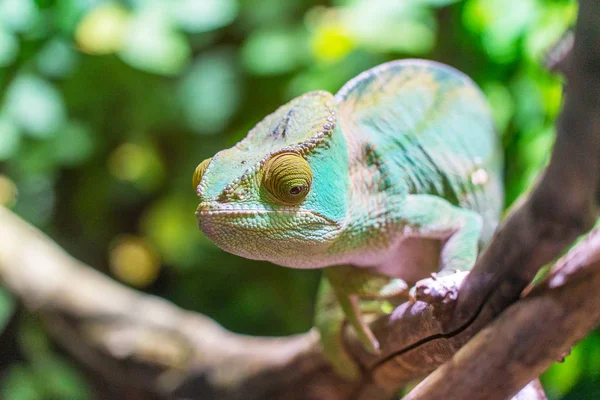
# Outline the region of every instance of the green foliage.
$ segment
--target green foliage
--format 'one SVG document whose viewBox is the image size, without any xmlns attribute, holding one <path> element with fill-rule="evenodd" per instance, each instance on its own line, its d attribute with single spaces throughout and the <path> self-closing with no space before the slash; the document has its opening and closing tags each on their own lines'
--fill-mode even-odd
<svg viewBox="0 0 600 400">
<path fill-rule="evenodd" d="M 12 296 L 5 289 L 0 286 L 0 335 L 3 332 L 9 320 L 13 313 L 14 307 L 14 300 Z"/>
<path fill-rule="evenodd" d="M 49 341 L 38 324 L 31 320 L 23 319 L 19 326 L 20 346 L 27 359 L 27 363 L 18 362 L 10 365 L 2 375 L 0 382 L 0 397 L 7 400 L 20 400 L 55 399 L 76 400 L 91 399 L 91 394 L 83 377 L 72 364 L 56 354 L 51 350 Z"/>
<path fill-rule="evenodd" d="M 0 0 L 0 201 L 46 231 L 76 257 L 126 282 L 149 282 L 138 274 L 155 269 L 125 270 L 113 252 L 162 263 L 158 279 L 145 290 L 216 318 L 229 329 L 254 334 L 288 334 L 309 329 L 319 271 L 298 271 L 241 259 L 222 252 L 200 235 L 193 215 L 197 203 L 191 186 L 192 174 L 197 163 L 241 139 L 256 122 L 294 96 L 316 89 L 337 91 L 343 83 L 369 67 L 397 58 L 421 57 L 440 60 L 468 73 L 487 94 L 506 152 L 506 197 L 508 206 L 530 187 L 547 160 L 554 138 L 553 123 L 561 103 L 561 79 L 546 72 L 541 62 L 545 52 L 574 21 L 576 6 L 572 0 L 304 0 L 108 0 Z M 2 399 L 86 398 L 86 390 L 80 375 L 47 345 L 36 324 L 29 323 L 17 332 L 24 358 L 0 373 Z M 544 378 L 552 398 L 589 398 L 600 372 L 597 335 L 590 336 L 564 362 L 552 368 Z M 11 314 L 12 300 L 0 291 L 0 328 Z M 122 248 L 124 234 L 130 247 Z"/>
</svg>

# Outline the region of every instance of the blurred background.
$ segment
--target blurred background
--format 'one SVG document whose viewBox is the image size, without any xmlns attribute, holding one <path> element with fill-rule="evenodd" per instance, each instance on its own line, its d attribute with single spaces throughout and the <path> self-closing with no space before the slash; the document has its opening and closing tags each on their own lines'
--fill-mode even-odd
<svg viewBox="0 0 600 400">
<path fill-rule="evenodd" d="M 418 57 L 439 60 L 466 72 L 481 86 L 490 101 L 506 153 L 506 206 L 527 190 L 547 160 L 554 139 L 553 123 L 561 103 L 561 78 L 544 71 L 543 54 L 575 21 L 576 3 L 565 0 L 285 0 L 0 0 L 0 202 L 48 234 L 73 255 L 125 284 L 168 299 L 185 308 L 207 314 L 232 331 L 260 335 L 283 335 L 307 331 L 312 325 L 313 304 L 319 272 L 293 270 L 231 256 L 219 250 L 199 233 L 194 215 L 197 200 L 190 179 L 197 163 L 243 138 L 250 128 L 281 104 L 310 90 L 323 89 L 335 93 L 346 81 L 366 69 L 392 59 Z M 92 391 L 85 373 L 50 343 L 34 316 L 15 306 L 14 298 L 0 287 L 0 399 L 88 399 Z M 593 334 L 578 345 L 564 363 L 556 364 L 543 377 L 551 399 L 592 399 L 600 394 L 600 335 Z"/>
</svg>

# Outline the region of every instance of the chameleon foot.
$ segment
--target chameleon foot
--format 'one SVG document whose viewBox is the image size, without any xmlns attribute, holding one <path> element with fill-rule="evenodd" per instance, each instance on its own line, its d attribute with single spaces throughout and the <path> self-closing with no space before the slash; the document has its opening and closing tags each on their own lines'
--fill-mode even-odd
<svg viewBox="0 0 600 400">
<path fill-rule="evenodd" d="M 344 323 L 344 319 L 342 314 L 341 318 L 334 320 L 324 320 L 320 318 L 320 324 L 317 319 L 317 328 L 321 336 L 320 339 L 324 354 L 326 358 L 331 364 L 334 370 L 342 377 L 350 381 L 358 379 L 361 373 L 357 363 L 346 350 L 342 335 Z"/>
<path fill-rule="evenodd" d="M 434 306 L 443 306 L 455 301 L 458 295 L 462 283 L 468 274 L 468 271 L 445 271 L 439 274 L 433 273 L 431 277 L 419 281 L 410 289 L 409 298 L 411 302 L 422 301 L 430 304 Z"/>
<path fill-rule="evenodd" d="M 345 299 L 347 302 L 343 301 L 337 304 L 337 306 L 319 314 L 315 322 L 321 336 L 321 343 L 325 356 L 330 362 L 339 375 L 349 380 L 357 379 L 360 375 L 360 370 L 359 366 L 346 349 L 343 337 L 343 331 L 346 321 L 351 324 L 355 331 L 358 339 L 366 350 L 373 354 L 379 354 L 380 350 L 380 344 L 370 329 L 358 314 L 354 312 L 347 314 L 344 305 L 354 309 L 359 310 L 359 302 L 357 297 L 352 296 Z"/>
</svg>

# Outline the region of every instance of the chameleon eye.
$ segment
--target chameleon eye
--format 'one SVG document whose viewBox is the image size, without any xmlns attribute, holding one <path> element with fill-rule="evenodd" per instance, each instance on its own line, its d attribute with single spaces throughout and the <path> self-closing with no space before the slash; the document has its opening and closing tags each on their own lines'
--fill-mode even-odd
<svg viewBox="0 0 600 400">
<path fill-rule="evenodd" d="M 264 165 L 263 170 L 262 185 L 278 202 L 288 205 L 297 205 L 308 195 L 312 182 L 312 171 L 307 161 L 299 155 L 291 152 L 277 154 L 270 158 Z"/>
<path fill-rule="evenodd" d="M 203 160 L 196 168 L 193 175 L 193 184 L 194 190 L 196 190 L 201 180 L 203 175 L 207 168 L 212 158 L 208 158 L 208 159 Z"/>
</svg>

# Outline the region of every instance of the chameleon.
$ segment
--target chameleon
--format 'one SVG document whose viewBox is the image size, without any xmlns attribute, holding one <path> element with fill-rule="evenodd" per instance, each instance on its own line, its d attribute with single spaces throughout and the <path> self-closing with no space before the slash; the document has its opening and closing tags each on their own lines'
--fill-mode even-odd
<svg viewBox="0 0 600 400">
<path fill-rule="evenodd" d="M 395 299 L 409 299 L 409 287 L 427 279 L 432 273 L 447 274 L 471 269 L 481 249 L 489 239 L 498 224 L 503 206 L 502 168 L 503 159 L 490 108 L 482 92 L 470 78 L 452 67 L 429 60 L 407 59 L 388 62 L 365 71 L 349 81 L 334 95 L 325 91 L 313 91 L 293 99 L 263 119 L 238 143 L 201 162 L 194 171 L 193 182 L 199 201 L 196 213 L 200 230 L 222 250 L 250 259 L 265 260 L 285 267 L 305 269 L 323 268 L 323 278 L 319 288 L 315 318 L 324 354 L 343 377 L 353 380 L 359 376 L 360 368 L 345 348 L 342 333 L 347 323 L 367 350 L 377 354 L 381 346 L 367 324 L 367 317 L 384 313 L 384 304 Z"/>
</svg>

